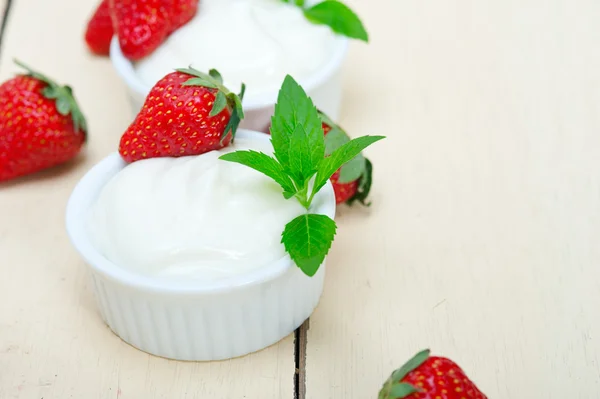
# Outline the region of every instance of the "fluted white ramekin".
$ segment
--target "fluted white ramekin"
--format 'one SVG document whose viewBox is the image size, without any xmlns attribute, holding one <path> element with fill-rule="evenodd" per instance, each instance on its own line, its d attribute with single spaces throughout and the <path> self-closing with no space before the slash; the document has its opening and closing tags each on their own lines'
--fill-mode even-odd
<svg viewBox="0 0 600 399">
<path fill-rule="evenodd" d="M 348 39 L 338 35 L 335 40 L 336 45 L 328 62 L 316 73 L 303 79 L 297 79 L 299 83 L 304 89 L 319 109 L 335 120 L 339 118 L 342 93 L 342 83 L 341 68 L 346 57 L 348 46 Z M 151 88 L 141 81 L 137 74 L 133 63 L 124 57 L 116 35 L 111 42 L 110 55 L 114 68 L 126 85 L 133 111 L 136 115 L 141 108 Z M 270 119 L 273 114 L 273 108 L 277 99 L 278 91 L 273 91 L 262 96 L 253 98 L 247 96 L 243 101 L 245 117 L 241 123 L 241 127 L 249 130 L 264 131 L 270 124 Z M 172 69 L 184 67 L 189 65 L 174 65 Z"/>
<path fill-rule="evenodd" d="M 308 318 L 316 307 L 322 292 L 325 269 L 324 263 L 314 277 L 307 277 L 295 265 L 288 256 L 249 273 L 214 282 L 195 282 L 183 283 L 163 281 L 157 278 L 140 275 L 110 261 L 95 249 L 89 238 L 86 227 L 87 214 L 106 183 L 126 165 L 118 153 L 113 153 L 92 168 L 76 186 L 68 202 L 66 213 L 66 226 L 70 239 L 89 267 L 93 289 L 102 318 L 115 333 L 129 344 L 146 352 L 171 359 L 204 361 L 225 359 L 244 355 L 268 347 L 290 334 Z M 335 199 L 332 186 L 328 183 L 315 198 L 315 213 L 324 214 L 333 218 L 335 213 Z M 242 130 L 237 133 L 239 137 L 261 140 L 270 139 L 266 134 Z"/>
</svg>

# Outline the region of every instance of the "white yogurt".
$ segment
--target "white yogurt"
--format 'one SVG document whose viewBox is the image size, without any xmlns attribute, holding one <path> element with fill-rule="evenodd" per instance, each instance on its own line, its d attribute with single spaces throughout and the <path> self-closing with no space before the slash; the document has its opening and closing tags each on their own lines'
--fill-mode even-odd
<svg viewBox="0 0 600 399">
<path fill-rule="evenodd" d="M 87 220 L 87 225 L 92 243 L 108 259 L 117 265 L 135 272 L 164 279 L 214 281 L 231 276 L 242 274 L 267 265 L 285 256 L 285 250 L 281 242 L 281 234 L 286 224 L 305 211 L 296 200 L 285 200 L 279 186 L 269 178 L 245 166 L 217 159 L 220 155 L 236 150 L 250 148 L 271 154 L 273 149 L 268 141 L 237 138 L 235 144 L 224 149 L 197 156 L 177 158 L 157 158 L 135 162 L 125 167 L 104 187 Z"/>
<path fill-rule="evenodd" d="M 152 86 L 164 76 L 175 69 L 190 66 L 205 72 L 212 68 L 218 69 L 224 77 L 226 86 L 237 92 L 242 82 L 247 84 L 246 96 L 250 98 L 278 91 L 286 74 L 292 75 L 296 80 L 300 80 L 316 72 L 326 64 L 335 46 L 336 37 L 329 27 L 309 23 L 299 7 L 276 0 L 202 0 L 197 14 L 192 21 L 172 34 L 153 54 L 136 64 L 136 70 L 139 77 L 147 86 Z"/>
</svg>

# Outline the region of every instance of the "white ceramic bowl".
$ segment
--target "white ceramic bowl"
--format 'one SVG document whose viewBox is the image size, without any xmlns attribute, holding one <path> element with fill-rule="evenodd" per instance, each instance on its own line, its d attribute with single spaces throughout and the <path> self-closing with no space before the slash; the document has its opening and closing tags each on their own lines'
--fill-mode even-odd
<svg viewBox="0 0 600 399">
<path fill-rule="evenodd" d="M 106 183 L 126 165 L 117 152 L 113 153 L 92 168 L 76 186 L 68 202 L 66 214 L 66 226 L 71 241 L 88 265 L 101 316 L 111 329 L 126 342 L 146 352 L 171 359 L 203 361 L 225 359 L 244 355 L 270 346 L 290 334 L 308 318 L 316 307 L 322 292 L 325 269 L 324 263 L 314 277 L 306 277 L 288 256 L 249 273 L 210 283 L 175 283 L 137 274 L 111 262 L 95 249 L 89 239 L 86 227 L 87 213 Z M 328 183 L 315 199 L 314 213 L 324 214 L 333 218 L 335 213 L 335 200 L 332 186 Z M 266 134 L 241 130 L 237 137 L 270 140 Z"/>
<path fill-rule="evenodd" d="M 342 85 L 341 68 L 347 53 L 348 39 L 339 35 L 336 39 L 336 45 L 329 61 L 316 73 L 304 79 L 297 79 L 318 108 L 335 120 L 339 118 L 342 93 Z M 151 88 L 141 81 L 136 73 L 133 63 L 123 56 L 116 35 L 111 42 L 110 55 L 114 68 L 126 85 L 132 108 L 135 114 L 140 110 Z M 273 114 L 273 107 L 277 99 L 278 92 L 274 91 L 263 96 L 252 98 L 245 98 L 243 102 L 245 117 L 241 123 L 241 127 L 249 130 L 264 131 L 270 123 L 270 119 Z M 187 65 L 176 65 L 172 68 L 187 67 Z"/>
</svg>

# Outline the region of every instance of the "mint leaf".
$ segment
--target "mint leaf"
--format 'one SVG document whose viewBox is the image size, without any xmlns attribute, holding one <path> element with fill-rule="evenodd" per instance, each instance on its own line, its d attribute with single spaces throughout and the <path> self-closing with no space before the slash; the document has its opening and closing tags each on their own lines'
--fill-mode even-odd
<svg viewBox="0 0 600 399">
<path fill-rule="evenodd" d="M 313 103 L 304 90 L 291 76 L 287 75 L 279 92 L 277 103 L 275 106 L 275 113 L 272 118 L 271 133 L 271 139 L 274 149 L 274 154 L 276 158 L 283 167 L 292 173 L 299 172 L 292 169 L 290 163 L 290 153 L 295 153 L 295 148 L 290 146 L 291 137 L 298 125 L 302 125 L 309 142 L 311 164 L 317 164 L 324 156 L 325 148 L 321 120 Z"/>
<path fill-rule="evenodd" d="M 213 117 L 220 113 L 227 105 L 227 98 L 223 91 L 218 91 L 215 97 L 215 102 L 214 100 L 213 106 L 209 114 L 209 117 Z"/>
<path fill-rule="evenodd" d="M 298 124 L 290 137 L 290 148 L 294 152 L 290 151 L 290 166 L 289 170 L 291 175 L 298 187 L 304 187 L 309 179 L 317 172 L 320 163 L 323 159 L 323 156 L 319 157 L 312 157 L 310 140 L 304 129 L 303 125 Z"/>
<path fill-rule="evenodd" d="M 291 258 L 302 271 L 310 277 L 314 276 L 327 255 L 333 241 L 337 228 L 335 223 L 329 216 L 314 214 L 305 214 L 297 217 L 287 224 L 282 235 L 282 242 Z"/>
<path fill-rule="evenodd" d="M 324 138 L 325 144 L 325 155 L 329 155 L 338 148 L 350 141 L 350 139 L 346 133 L 341 129 L 335 125 L 328 125 L 333 127 L 329 132 Z"/>
<path fill-rule="evenodd" d="M 332 128 L 325 137 L 325 154 L 328 155 L 332 154 L 338 148 L 350 141 L 350 139 L 346 133 L 338 126 L 334 123 L 325 114 L 320 113 L 323 122 Z M 360 178 L 365 173 L 365 158 L 360 154 L 344 165 L 341 169 L 338 181 L 342 184 L 352 182 Z"/>
<path fill-rule="evenodd" d="M 304 14 L 308 20 L 314 23 L 327 25 L 335 32 L 344 35 L 348 37 L 362 40 L 368 42 L 368 34 L 360 19 L 349 7 L 337 0 L 326 0 L 308 9 L 304 10 Z"/>
<path fill-rule="evenodd" d="M 331 177 L 342 165 L 351 160 L 359 154 L 370 145 L 384 138 L 383 136 L 364 136 L 352 140 L 337 149 L 325 160 L 323 162 L 317 174 L 313 190 L 313 194 L 318 192 L 326 183 Z"/>
<path fill-rule="evenodd" d="M 238 163 L 249 167 L 257 171 L 262 173 L 271 178 L 283 188 L 285 198 L 289 198 L 294 195 L 296 191 L 289 177 L 280 164 L 273 158 L 263 153 L 251 150 L 242 150 L 225 154 L 218 158 L 226 161 Z"/>
</svg>

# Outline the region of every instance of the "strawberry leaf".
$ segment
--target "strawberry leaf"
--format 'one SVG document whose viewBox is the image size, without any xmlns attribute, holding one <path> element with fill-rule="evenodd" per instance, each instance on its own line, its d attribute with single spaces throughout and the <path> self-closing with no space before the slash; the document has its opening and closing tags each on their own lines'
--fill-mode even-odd
<svg viewBox="0 0 600 399">
<path fill-rule="evenodd" d="M 335 150 L 322 164 L 317 174 L 313 190 L 313 193 L 318 192 L 326 183 L 331 177 L 342 165 L 351 160 L 363 151 L 368 146 L 384 138 L 383 136 L 364 136 L 352 140 Z"/>
<path fill-rule="evenodd" d="M 227 153 L 221 156 L 220 159 L 231 162 L 242 164 L 262 173 L 271 178 L 281 186 L 285 193 L 290 194 L 288 198 L 294 195 L 296 191 L 290 178 L 279 163 L 273 158 L 263 153 L 250 150 L 244 150 Z"/>
<path fill-rule="evenodd" d="M 329 26 L 335 32 L 351 38 L 362 40 L 368 43 L 369 39 L 368 34 L 359 17 L 347 6 L 341 2 L 336 0 L 326 0 L 303 11 L 306 17 L 310 21 L 316 24 L 321 24 Z"/>
<path fill-rule="evenodd" d="M 332 244 L 337 228 L 335 223 L 329 216 L 314 214 L 305 214 L 297 217 L 287 224 L 282 235 L 282 243 L 292 259 L 296 264 L 306 275 L 310 277 L 314 276 L 323 262 Z"/>
<path fill-rule="evenodd" d="M 420 392 L 413 385 L 406 383 L 397 383 L 392 385 L 387 396 L 383 396 L 384 399 L 397 399 L 406 398 L 415 393 Z"/>
<path fill-rule="evenodd" d="M 235 138 L 235 134 L 239 125 L 241 121 L 244 117 L 244 113 L 242 105 L 242 99 L 244 95 L 246 86 L 242 82 L 241 90 L 239 95 L 232 93 L 227 94 L 227 98 L 228 102 L 232 109 L 231 117 L 225 129 L 225 132 L 221 139 L 222 141 L 226 136 L 230 130 L 232 134 L 232 142 Z"/>
<path fill-rule="evenodd" d="M 338 182 L 342 184 L 352 182 L 360 178 L 364 174 L 365 170 L 366 161 L 364 157 L 360 154 L 342 166 L 339 174 Z"/>
<path fill-rule="evenodd" d="M 356 201 L 360 202 L 363 206 L 370 206 L 371 203 L 366 201 L 369 195 L 372 184 L 372 164 L 369 160 L 365 158 L 365 167 L 363 173 L 360 178 L 359 185 L 356 192 L 354 196 L 347 200 L 347 204 L 351 205 Z"/>
<path fill-rule="evenodd" d="M 212 108 L 209 114 L 210 117 L 213 117 L 219 114 L 227 105 L 227 98 L 223 91 L 218 91 L 215 97 L 215 100 Z"/>
<path fill-rule="evenodd" d="M 219 86 L 215 83 L 210 81 L 203 78 L 192 78 L 181 84 L 183 85 L 181 86 L 201 86 L 203 87 L 217 89 L 218 87 Z"/>
<path fill-rule="evenodd" d="M 210 69 L 209 71 L 209 75 L 221 84 L 223 84 L 223 79 L 221 74 L 215 69 Z"/>
<path fill-rule="evenodd" d="M 405 378 L 408 374 L 416 369 L 420 366 L 429 358 L 430 354 L 430 350 L 426 349 L 418 353 L 412 358 L 402 366 L 393 372 L 391 378 L 395 381 L 399 381 Z"/>
<path fill-rule="evenodd" d="M 58 112 L 63 116 L 71 115 L 75 132 L 81 131 L 85 135 L 87 132 L 87 123 L 85 118 L 79 107 L 72 90 L 70 86 L 60 86 L 55 81 L 40 73 L 35 71 L 15 58 L 14 63 L 27 71 L 27 75 L 47 84 L 41 93 L 47 98 L 56 100 L 55 104 Z"/>
</svg>

